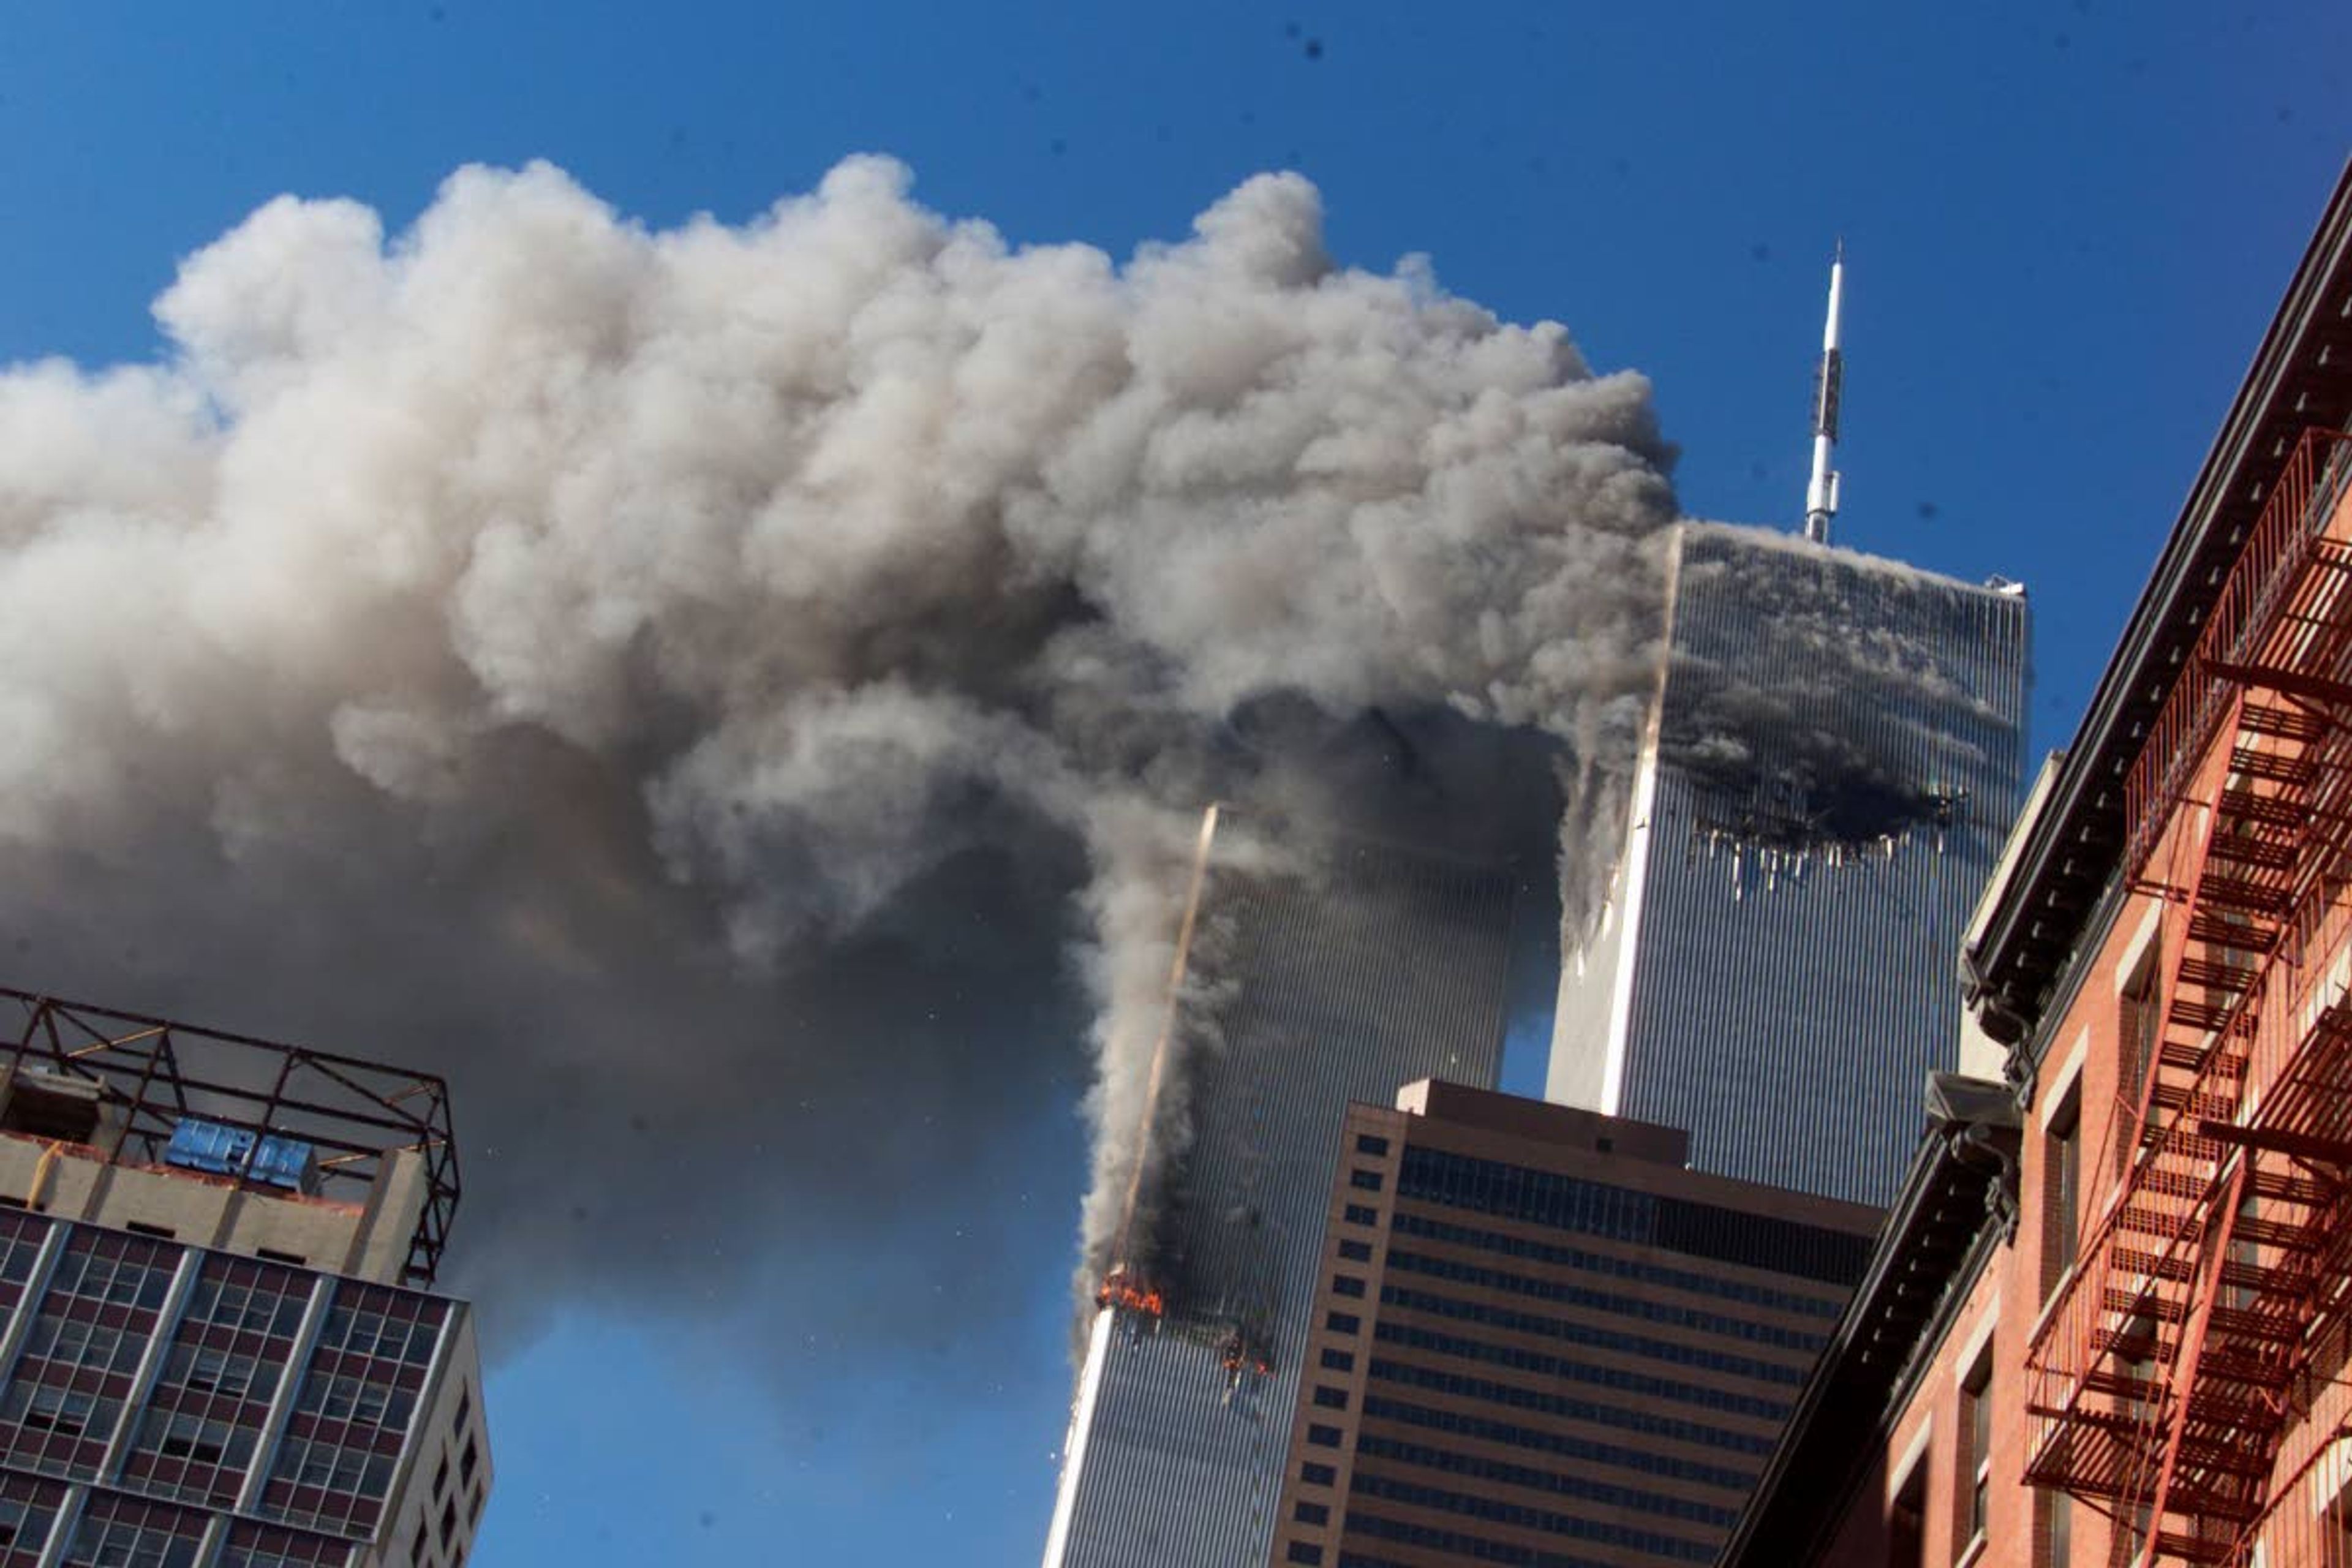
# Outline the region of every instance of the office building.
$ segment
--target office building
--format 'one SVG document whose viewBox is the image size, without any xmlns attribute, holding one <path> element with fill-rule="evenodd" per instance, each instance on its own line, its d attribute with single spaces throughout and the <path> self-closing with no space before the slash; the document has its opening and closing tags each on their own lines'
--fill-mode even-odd
<svg viewBox="0 0 2352 1568">
<path fill-rule="evenodd" d="M 0 989 L 0 1568 L 114 1564 L 141 1568 L 454 1568 L 464 1561 L 492 1479 L 475 1329 L 467 1305 L 430 1292 L 459 1191 L 445 1086 L 371 1063 Z"/>
<path fill-rule="evenodd" d="M 2352 1249 L 2345 1186 L 2352 1139 L 2352 170 L 2347 170 L 2237 394 L 2063 763 L 2018 831 L 2007 868 L 1970 932 L 1964 955 L 1975 1016 L 2007 1053 L 1999 1079 L 1951 1086 L 1864 1279 L 1726 1553 L 1729 1568 L 1968 1563 L 2000 1568 L 2166 1563 L 2326 1568 L 2352 1560 Z"/>
<path fill-rule="evenodd" d="M 2028 624 L 2025 598 L 2012 584 L 1979 587 L 1790 536 L 1685 522 L 1672 542 L 1668 567 L 1666 658 L 1633 777 L 1625 835 L 1595 910 L 1568 932 L 1546 1097 L 1557 1102 L 1689 1130 L 1696 1169 L 1874 1205 L 1890 1200 L 1919 1131 L 1919 1088 L 1927 1071 L 1953 1067 L 1961 1010 L 1954 956 L 2018 804 Z"/>
<path fill-rule="evenodd" d="M 1135 1568 L 1264 1562 L 1271 1545 L 1280 1478 L 1318 1284 L 1335 1127 L 1350 1100 L 1389 1100 L 1400 1084 L 1434 1074 L 1489 1086 L 1499 1073 L 1517 871 L 1364 842 L 1313 842 L 1292 829 L 1252 840 L 1230 815 L 1211 812 L 1184 927 L 1193 935 L 1175 986 L 1177 1043 L 1190 1139 L 1121 1258 L 1124 1292 L 1107 1296 L 1088 1330 L 1045 1560 L 1050 1568 Z"/>
<path fill-rule="evenodd" d="M 1630 1564 L 1711 1563 L 1869 1254 L 1875 1210 L 1687 1171 L 1687 1137 L 1674 1130 L 1438 1082 L 1417 1082 L 1388 1106 L 1352 1105 L 1342 1126 L 1298 1412 L 1285 1461 L 1276 1564 L 1485 1563 Z"/>
</svg>

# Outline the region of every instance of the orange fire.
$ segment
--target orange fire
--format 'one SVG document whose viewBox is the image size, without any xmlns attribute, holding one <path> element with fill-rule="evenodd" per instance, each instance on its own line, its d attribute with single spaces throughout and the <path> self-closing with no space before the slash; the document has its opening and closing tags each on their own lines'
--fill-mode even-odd
<svg viewBox="0 0 2352 1568">
<path fill-rule="evenodd" d="M 1252 1348 L 1237 1328 L 1223 1342 L 1221 1348 L 1223 1366 L 1229 1377 L 1237 1378 L 1245 1366 L 1260 1376 L 1271 1374 L 1271 1361 L 1263 1352 Z"/>
<path fill-rule="evenodd" d="M 1098 1308 L 1116 1308 L 1159 1317 L 1164 1314 L 1166 1301 L 1161 1292 L 1134 1277 L 1122 1266 L 1112 1270 L 1097 1292 L 1096 1303 Z"/>
</svg>

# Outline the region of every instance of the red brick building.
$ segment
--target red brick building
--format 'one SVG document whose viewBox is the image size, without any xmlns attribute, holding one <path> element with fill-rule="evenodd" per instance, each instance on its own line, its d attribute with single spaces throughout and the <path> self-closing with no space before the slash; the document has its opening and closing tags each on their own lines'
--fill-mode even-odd
<svg viewBox="0 0 2352 1568">
<path fill-rule="evenodd" d="M 1727 1564 L 2224 1564 L 2283 1568 L 2352 1563 L 2352 170 L 2347 171 L 2261 346 L 2074 742 L 2037 791 L 1974 924 L 1964 960 L 1974 1019 L 2005 1056 L 1998 1080 L 1944 1079 L 1930 1089 L 1931 1127 L 1860 1286 L 1721 1560 Z"/>
</svg>

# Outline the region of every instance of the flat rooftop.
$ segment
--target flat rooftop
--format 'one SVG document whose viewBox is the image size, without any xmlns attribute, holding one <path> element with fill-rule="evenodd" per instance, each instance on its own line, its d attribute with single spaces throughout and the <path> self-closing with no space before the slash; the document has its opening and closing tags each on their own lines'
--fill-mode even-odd
<svg viewBox="0 0 2352 1568">
<path fill-rule="evenodd" d="M 9 1132 L 43 1140 L 73 1155 L 115 1165 L 171 1169 L 194 1180 L 243 1182 L 264 1193 L 278 1190 L 257 1163 L 244 1176 L 189 1173 L 166 1157 L 176 1131 L 189 1121 L 310 1145 L 318 1198 L 363 1204 L 388 1160 L 405 1152 L 419 1156 L 427 1189 L 410 1247 L 404 1277 L 417 1286 L 433 1283 L 461 1191 L 446 1084 L 437 1077 L 292 1045 L 0 986 L 0 1074 L 34 1094 L 12 1095 Z"/>
</svg>

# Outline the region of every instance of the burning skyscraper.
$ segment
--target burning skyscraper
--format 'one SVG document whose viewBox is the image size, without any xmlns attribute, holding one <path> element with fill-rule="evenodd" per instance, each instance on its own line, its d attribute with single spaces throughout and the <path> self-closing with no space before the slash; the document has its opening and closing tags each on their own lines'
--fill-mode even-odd
<svg viewBox="0 0 2352 1568">
<path fill-rule="evenodd" d="M 1954 956 L 2015 811 L 2021 772 L 2028 617 L 2022 592 L 2007 584 L 1980 587 L 1782 535 L 1685 523 L 1670 554 L 1667 658 L 1635 773 L 1622 847 L 1594 915 L 1569 935 L 1548 1085 L 1554 1101 L 1690 1129 L 1696 1169 L 1853 1201 L 1885 1203 L 1918 1131 L 1924 1074 L 1954 1066 L 1961 1006 Z"/>
<path fill-rule="evenodd" d="M 1580 868 L 1601 891 L 1570 906 L 1547 1093 L 1556 1102 L 1689 1129 L 1697 1170 L 1879 1205 L 1890 1200 L 1920 1127 L 1924 1075 L 1956 1065 L 1961 1000 L 1955 956 L 2019 805 L 2029 623 L 2022 586 L 1996 578 L 1981 587 L 1828 545 L 1841 487 L 1832 467 L 1841 403 L 1843 247 L 1832 275 L 1815 402 L 1803 537 L 1688 522 L 1676 525 L 1666 553 L 1664 656 L 1634 769 L 1621 847 L 1610 867 Z"/>
<path fill-rule="evenodd" d="M 2014 584 L 1971 585 L 1829 546 L 1838 365 L 1833 316 L 1815 420 L 1815 468 L 1804 538 L 1684 521 L 1663 537 L 1654 671 L 1633 743 L 1573 746 L 1560 847 L 1564 931 L 1549 1095 L 1569 1104 L 1688 1129 L 1696 1170 L 1843 1200 L 1883 1204 L 1915 1134 L 1923 1077 L 1955 1055 L 1961 1015 L 1953 957 L 2015 807 L 2021 742 L 2026 608 Z M 1509 1010 L 1514 876 L 1385 847 L 1302 847 L 1235 834 L 1213 813 L 1203 835 L 1126 1200 L 1088 1329 L 1046 1567 L 1265 1561 L 1319 1276 L 1318 1239 L 1346 1104 L 1384 1104 L 1417 1077 L 1492 1089 Z M 1486 806 L 1455 797 L 1449 810 L 1475 817 Z"/>
<path fill-rule="evenodd" d="M 1520 876 L 1515 868 L 1360 841 L 1310 841 L 1211 810 L 1203 826 L 1152 1109 L 1153 1126 L 1190 1128 L 1168 1165 L 1139 1170 L 1103 1296 L 1089 1325 L 1046 1561 L 1055 1566 L 1262 1562 L 1269 1546 L 1317 1272 L 1341 1112 L 1349 1101 L 1391 1099 L 1400 1084 L 1427 1076 L 1490 1088 L 1498 1077 Z"/>
</svg>

